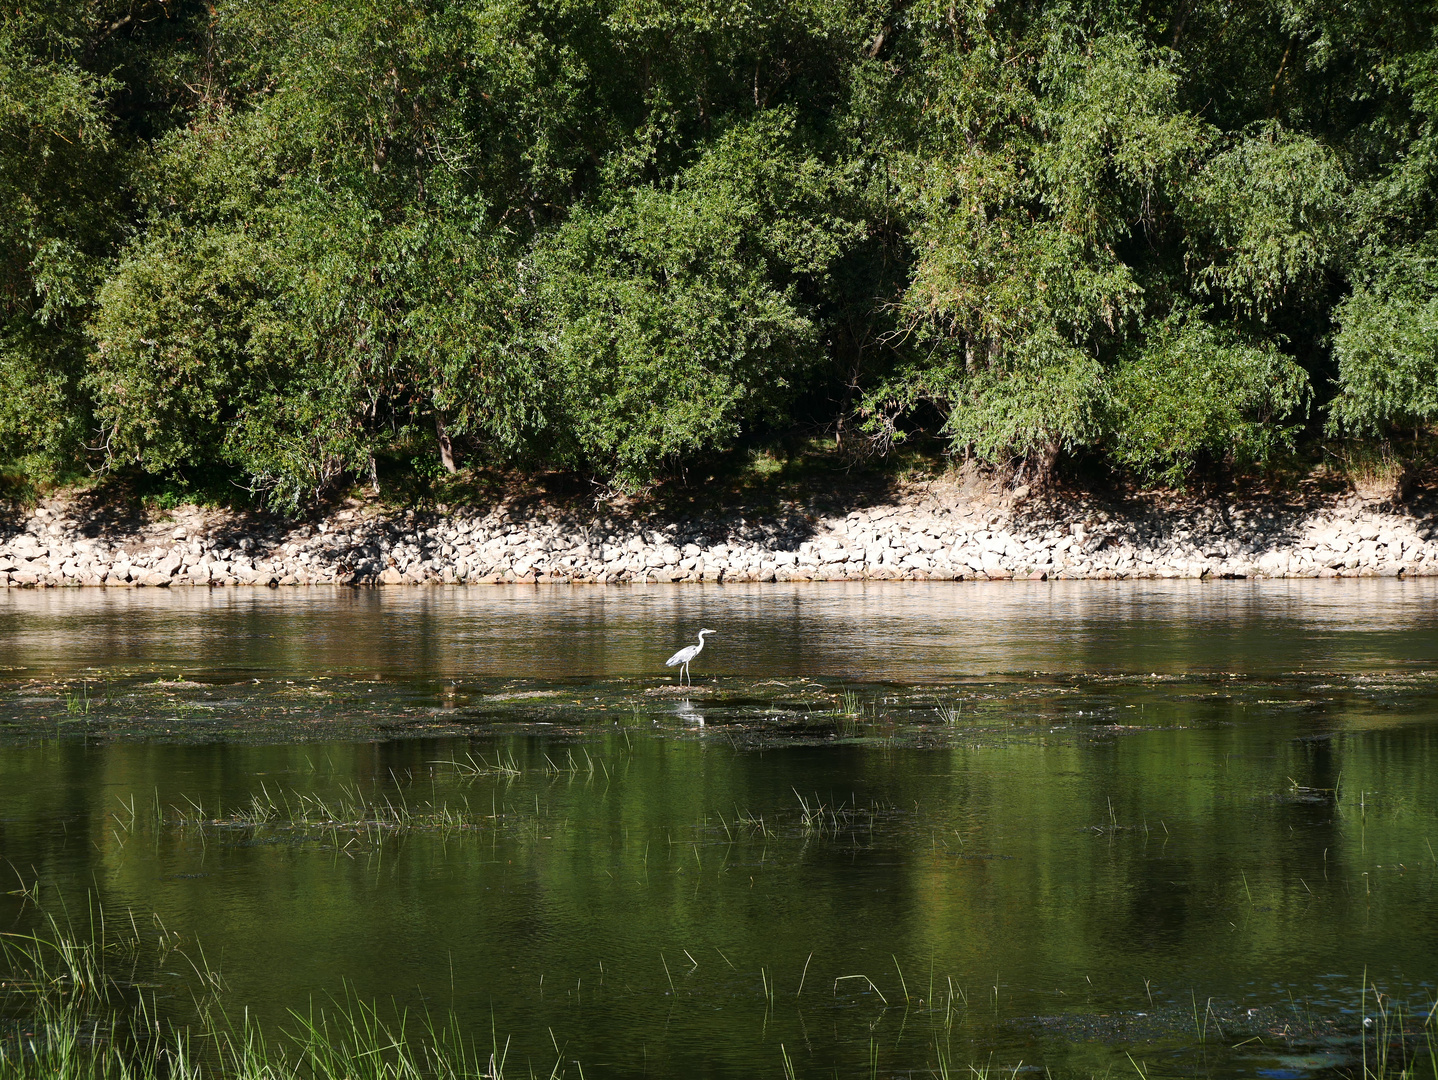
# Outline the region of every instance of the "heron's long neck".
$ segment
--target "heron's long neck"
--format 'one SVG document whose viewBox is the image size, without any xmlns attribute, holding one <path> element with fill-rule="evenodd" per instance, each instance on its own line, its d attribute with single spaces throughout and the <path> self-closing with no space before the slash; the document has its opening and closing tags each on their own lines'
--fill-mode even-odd
<svg viewBox="0 0 1438 1080">
<path fill-rule="evenodd" d="M 701 650 L 704 646 L 705 640 L 705 636 L 703 632 L 698 635 L 698 649 Z"/>
</svg>

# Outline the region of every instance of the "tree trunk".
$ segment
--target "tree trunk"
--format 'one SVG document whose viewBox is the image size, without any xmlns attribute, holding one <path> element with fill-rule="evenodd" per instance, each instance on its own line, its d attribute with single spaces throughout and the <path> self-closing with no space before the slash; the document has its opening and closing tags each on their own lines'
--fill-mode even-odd
<svg viewBox="0 0 1438 1080">
<path fill-rule="evenodd" d="M 437 410 L 434 414 L 434 419 L 441 463 L 443 467 L 448 473 L 453 474 L 457 472 L 457 467 L 452 444 L 441 415 Z"/>
<path fill-rule="evenodd" d="M 1036 464 L 1036 481 L 1034 486 L 1047 489 L 1051 486 L 1055 478 L 1061 447 L 1057 441 L 1050 441 L 1038 452 Z"/>
</svg>

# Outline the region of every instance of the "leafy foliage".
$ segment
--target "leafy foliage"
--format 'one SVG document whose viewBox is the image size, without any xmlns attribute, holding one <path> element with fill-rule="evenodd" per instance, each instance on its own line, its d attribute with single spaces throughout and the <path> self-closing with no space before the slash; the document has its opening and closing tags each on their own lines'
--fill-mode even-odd
<svg viewBox="0 0 1438 1080">
<path fill-rule="evenodd" d="M 83 342 L 75 324 L 103 273 L 102 260 L 116 225 L 115 150 L 104 105 L 111 86 L 104 77 L 83 70 L 52 37 L 55 29 L 34 15 L 15 14 L 0 20 L 0 454 L 42 473 L 80 452 L 84 442 L 86 405 L 75 384 L 83 368 Z"/>
<path fill-rule="evenodd" d="M 1330 410 L 1333 427 L 1360 435 L 1380 435 L 1393 426 L 1405 427 L 1438 421 L 1438 263 L 1430 256 L 1405 251 L 1376 281 L 1363 283 L 1337 307 L 1336 318 L 1340 328 L 1334 348 L 1339 360 L 1338 393 Z"/>
<path fill-rule="evenodd" d="M 644 483 L 656 465 L 732 445 L 746 423 L 779 413 L 794 385 L 817 360 L 818 325 L 797 294 L 797 278 L 822 274 L 839 253 L 847 228 L 823 213 L 836 185 L 825 164 L 794 146 L 793 124 L 782 114 L 731 130 L 669 186 L 629 188 L 611 207 L 578 209 L 536 254 L 536 287 L 548 329 L 545 364 L 555 381 L 569 453 L 600 465 L 622 483 Z"/>
<path fill-rule="evenodd" d="M 576 469 L 633 489 L 769 430 L 860 421 L 881 448 L 927 425 L 964 453 L 1049 466 L 1067 449 L 1173 483 L 1216 463 L 1260 462 L 1299 438 L 1314 415 L 1336 431 L 1373 436 L 1438 419 L 1438 289 L 1430 262 L 1438 233 L 1438 21 L 1433 3 L 1186 3 L 801 0 L 724 8 L 682 0 L 278 0 L 264 4 L 87 0 L 0 13 L 0 463 L 34 476 L 83 467 L 238 469 L 272 504 L 295 508 L 421 441 L 477 459 Z"/>
<path fill-rule="evenodd" d="M 1263 460 L 1293 438 L 1310 399 L 1308 374 L 1269 341 L 1248 342 L 1233 330 L 1212 326 L 1194 311 L 1174 314 L 1152 329 L 1135 355 L 1123 357 L 1114 372 L 1109 421 L 1115 460 L 1170 483 L 1180 482 L 1200 458 L 1231 458 L 1242 464 Z"/>
</svg>

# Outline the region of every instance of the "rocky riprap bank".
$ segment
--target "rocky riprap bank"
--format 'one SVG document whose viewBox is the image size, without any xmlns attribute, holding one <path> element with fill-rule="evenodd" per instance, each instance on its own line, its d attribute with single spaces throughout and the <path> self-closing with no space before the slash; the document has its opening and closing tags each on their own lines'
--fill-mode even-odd
<svg viewBox="0 0 1438 1080">
<path fill-rule="evenodd" d="M 760 517 L 742 514 L 663 521 L 604 510 L 586 514 L 519 505 L 435 513 L 384 514 L 366 506 L 350 506 L 316 522 L 286 524 L 191 509 L 176 511 L 165 520 L 121 528 L 99 526 L 59 500 L 0 520 L 0 583 L 15 587 L 99 586 L 394 585 L 438 583 L 764 581 L 910 579 L 939 580 L 1405 576 L 1438 574 L 1438 519 L 1431 506 L 1377 507 L 1351 497 L 1312 499 L 1302 506 L 1268 499 L 1113 504 L 1083 499 L 1012 504 L 964 498 L 957 490 L 912 490 L 889 504 L 821 512 L 791 504 Z"/>
</svg>

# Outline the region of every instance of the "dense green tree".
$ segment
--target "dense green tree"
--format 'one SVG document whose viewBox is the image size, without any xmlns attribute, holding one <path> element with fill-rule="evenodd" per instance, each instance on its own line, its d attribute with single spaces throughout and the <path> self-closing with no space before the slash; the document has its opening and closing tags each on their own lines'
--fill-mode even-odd
<svg viewBox="0 0 1438 1080">
<path fill-rule="evenodd" d="M 76 65 L 66 29 L 36 13 L 21 13 L 0 21 L 0 455 L 41 473 L 80 453 L 86 434 L 86 403 L 76 384 L 84 368 L 85 340 L 77 328 L 104 273 L 104 263 L 118 223 L 117 147 L 105 106 L 113 83 Z"/>
<path fill-rule="evenodd" d="M 686 456 L 731 445 L 746 423 L 767 415 L 777 419 L 796 382 L 819 363 L 819 324 L 795 285 L 801 276 L 822 277 L 853 232 L 852 225 L 828 211 L 844 187 L 842 178 L 797 142 L 789 115 L 775 109 L 750 123 L 737 126 L 715 140 L 700 159 L 669 184 L 631 187 L 607 206 L 579 208 L 535 254 L 536 295 L 546 333 L 545 367 L 556 384 L 557 413 L 576 459 L 597 464 L 620 481 L 643 483 L 658 463 L 680 464 Z"/>
<path fill-rule="evenodd" d="M 1360 190 L 1355 220 L 1357 252 L 1349 272 L 1353 290 L 1338 303 L 1333 315 L 1338 327 L 1333 349 L 1337 363 L 1337 394 L 1330 414 L 1333 428 L 1353 434 L 1384 436 L 1394 429 L 1416 427 L 1438 421 L 1438 246 L 1438 44 L 1429 25 L 1427 38 L 1411 51 L 1378 57 L 1373 68 L 1407 109 L 1392 109 L 1398 116 L 1384 116 L 1383 134 L 1398 145 L 1394 154 L 1377 158 Z"/>
<path fill-rule="evenodd" d="M 197 54 L 194 5 L 127 0 L 34 0 L 0 12 L 0 459 L 41 477 L 79 465 L 96 434 L 91 423 L 92 401 L 82 387 L 92 343 L 83 326 L 131 222 L 130 173 L 147 140 L 168 128 L 206 78 Z"/>
<path fill-rule="evenodd" d="M 1431 0 L 1315 5 L 1303 0 L 914 0 L 791 0 L 757 7 L 619 0 L 219 0 L 207 5 L 142 0 L 32 1 L 0 14 L 0 460 L 27 472 L 134 464 L 157 472 L 207 463 L 238 471 L 277 505 L 295 507 L 372 468 L 377 455 L 427 442 L 434 455 L 574 468 L 620 486 L 637 487 L 752 436 L 801 422 L 863 427 L 879 449 L 925 427 L 965 453 L 1050 470 L 1067 450 L 1173 483 L 1217 462 L 1259 462 L 1307 432 L 1378 438 L 1438 421 L 1438 173 L 1438 19 Z"/>
</svg>

